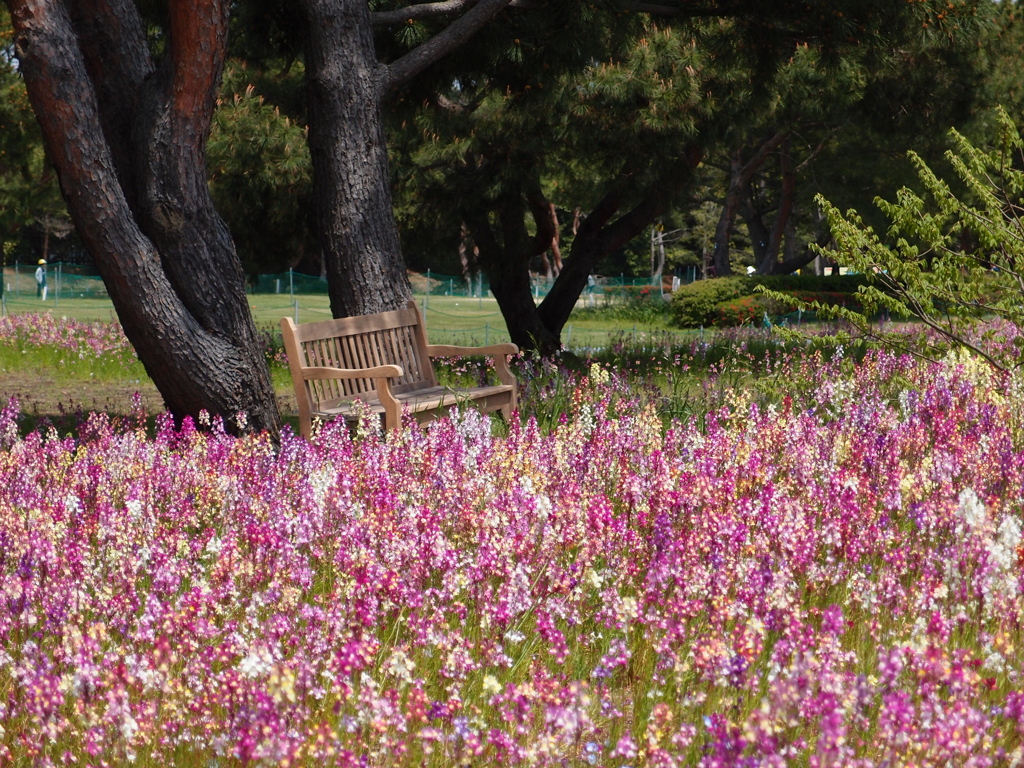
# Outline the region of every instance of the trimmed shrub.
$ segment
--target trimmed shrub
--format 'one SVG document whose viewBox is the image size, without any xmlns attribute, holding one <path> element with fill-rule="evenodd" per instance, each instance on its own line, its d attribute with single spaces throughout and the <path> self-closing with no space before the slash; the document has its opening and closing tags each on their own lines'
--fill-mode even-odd
<svg viewBox="0 0 1024 768">
<path fill-rule="evenodd" d="M 715 306 L 712 319 L 712 324 L 721 327 L 728 327 L 758 324 L 767 310 L 765 300 L 755 295 L 747 295 L 742 297 L 721 302 Z"/>
<path fill-rule="evenodd" d="M 719 311 L 719 306 L 754 294 L 754 286 L 764 285 L 771 290 L 788 293 L 803 301 L 819 301 L 853 307 L 859 304 L 850 297 L 863 285 L 867 284 L 865 277 L 860 275 L 829 276 L 801 275 L 754 276 L 738 276 L 699 281 L 679 288 L 672 296 L 672 312 L 675 324 L 681 327 L 694 327 L 720 324 L 733 325 L 742 323 L 728 322 L 725 317 L 740 317 L 743 313 L 739 306 Z M 784 314 L 793 310 L 765 297 L 759 297 L 760 316 L 766 312 L 770 315 Z"/>
<path fill-rule="evenodd" d="M 681 287 L 674 292 L 671 304 L 675 323 L 681 327 L 694 327 L 712 325 L 716 308 L 719 304 L 751 294 L 756 281 L 747 277 L 728 277 L 699 281 Z"/>
</svg>

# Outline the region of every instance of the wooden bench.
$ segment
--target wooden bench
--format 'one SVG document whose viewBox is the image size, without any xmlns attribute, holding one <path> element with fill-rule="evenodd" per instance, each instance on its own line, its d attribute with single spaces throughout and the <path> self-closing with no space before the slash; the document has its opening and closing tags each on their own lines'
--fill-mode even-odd
<svg viewBox="0 0 1024 768">
<path fill-rule="evenodd" d="M 516 345 L 508 343 L 479 347 L 468 347 L 427 344 L 424 324 L 416 303 L 411 300 L 406 309 L 370 315 L 299 324 L 286 317 L 281 320 L 284 343 L 298 403 L 301 434 L 309 439 L 313 419 L 356 418 L 362 410 L 383 416 L 385 429 L 391 430 L 400 427 L 403 408 L 407 407 L 420 424 L 443 415 L 454 405 L 472 402 L 485 413 L 500 410 L 508 421 L 517 406 L 517 385 L 505 356 L 519 352 Z M 454 389 L 439 386 L 431 360 L 437 357 L 456 357 L 469 355 L 493 356 L 499 385 Z"/>
</svg>

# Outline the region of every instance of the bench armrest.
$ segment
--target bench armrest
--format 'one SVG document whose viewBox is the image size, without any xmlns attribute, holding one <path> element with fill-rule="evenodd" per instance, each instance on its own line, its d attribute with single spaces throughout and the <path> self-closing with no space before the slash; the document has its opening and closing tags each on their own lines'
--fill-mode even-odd
<svg viewBox="0 0 1024 768">
<path fill-rule="evenodd" d="M 345 369 L 330 367 L 305 367 L 301 369 L 304 380 L 348 379 L 355 379 L 364 378 L 369 379 L 398 378 L 403 375 L 403 370 L 400 366 L 388 364 L 364 369 Z"/>
<path fill-rule="evenodd" d="M 494 368 L 498 378 L 502 384 L 516 387 L 517 383 L 514 375 L 510 370 L 506 356 L 519 353 L 518 346 L 512 343 L 501 343 L 482 347 L 471 347 L 447 345 L 426 345 L 428 357 L 444 357 L 477 356 L 492 356 L 494 360 Z"/>
</svg>

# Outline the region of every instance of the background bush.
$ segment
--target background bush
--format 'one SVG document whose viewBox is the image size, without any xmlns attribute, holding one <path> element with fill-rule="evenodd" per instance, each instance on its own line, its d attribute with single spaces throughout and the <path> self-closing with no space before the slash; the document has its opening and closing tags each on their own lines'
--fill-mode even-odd
<svg viewBox="0 0 1024 768">
<path fill-rule="evenodd" d="M 761 318 L 766 311 L 770 316 L 792 312 L 794 308 L 781 301 L 753 295 L 755 286 L 763 285 L 771 290 L 788 294 L 799 300 L 808 301 L 816 300 L 848 306 L 860 306 L 851 296 L 867 281 L 861 275 L 829 276 L 803 275 L 752 276 L 738 276 L 699 281 L 679 288 L 673 295 L 671 305 L 674 324 L 683 327 L 694 327 L 716 325 L 738 325 L 754 317 Z"/>
</svg>

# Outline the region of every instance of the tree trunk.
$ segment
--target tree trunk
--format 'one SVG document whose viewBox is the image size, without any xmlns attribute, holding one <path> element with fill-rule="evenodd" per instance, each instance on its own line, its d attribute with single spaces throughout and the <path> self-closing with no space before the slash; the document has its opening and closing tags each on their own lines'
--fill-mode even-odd
<svg viewBox="0 0 1024 768">
<path fill-rule="evenodd" d="M 198 417 L 201 411 L 223 416 L 230 430 L 280 430 L 280 421 L 270 377 L 246 299 L 243 273 L 227 229 L 214 210 L 206 185 L 205 144 L 220 79 L 227 34 L 227 3 L 222 0 L 171 1 L 166 55 L 158 69 L 149 58 L 144 27 L 131 0 L 85 0 L 74 5 L 72 16 L 60 0 L 7 0 L 14 24 L 20 66 L 71 216 L 105 283 L 124 330 L 173 415 Z"/>
<path fill-rule="evenodd" d="M 543 324 L 554 337 L 559 337 L 580 295 L 587 285 L 589 277 L 604 257 L 623 247 L 666 211 L 671 203 L 692 181 L 696 169 L 704 157 L 703 147 L 692 144 L 667 170 L 660 183 L 653 184 L 645 196 L 631 209 L 612 221 L 624 203 L 620 191 L 612 191 L 580 222 L 569 256 L 565 261 L 562 270 L 548 294 L 537 310 Z"/>
<path fill-rule="evenodd" d="M 366 314 L 402 308 L 412 295 L 400 248 L 397 226 L 393 215 L 387 153 L 380 108 L 388 83 L 387 69 L 377 61 L 367 0 L 302 0 L 307 17 L 306 61 L 309 119 L 309 137 L 319 235 L 325 256 L 332 313 L 336 317 Z"/>
<path fill-rule="evenodd" d="M 730 169 L 730 180 L 715 233 L 713 253 L 711 261 L 714 276 L 723 277 L 731 275 L 730 246 L 735 220 L 739 210 L 743 194 L 741 150 L 736 150 L 731 158 Z"/>
<path fill-rule="evenodd" d="M 552 240 L 552 228 L 547 205 L 537 187 L 529 196 L 530 203 L 510 193 L 500 199 L 497 206 L 499 233 L 495 232 L 486 214 L 478 211 L 470 217 L 468 222 L 480 254 L 480 260 L 489 277 L 491 291 L 497 300 L 512 341 L 523 350 L 535 350 L 544 355 L 554 354 L 560 347 L 559 334 L 550 332 L 541 319 L 534 300 L 530 279 L 529 264 L 532 258 L 546 249 Z M 528 234 L 524 220 L 527 210 L 532 213 L 537 230 L 532 239 Z"/>
<path fill-rule="evenodd" d="M 549 205 L 550 216 L 553 228 L 553 236 L 550 249 L 552 255 L 551 264 L 551 274 L 548 276 L 556 279 L 563 266 L 560 244 L 560 224 L 558 218 L 556 206 L 552 202 Z"/>
<path fill-rule="evenodd" d="M 760 254 L 755 250 L 758 275 L 789 274 L 781 271 L 780 255 L 784 238 L 791 229 L 792 212 L 795 204 L 796 192 L 796 175 L 788 151 L 788 137 L 781 147 L 779 164 L 781 185 L 775 216 L 770 229 L 766 227 L 751 195 L 748 200 L 749 208 L 743 213 L 751 230 L 751 238 L 755 238 L 754 229 L 758 229 L 758 236 L 764 244 Z"/>
<path fill-rule="evenodd" d="M 739 212 L 745 196 L 749 194 L 749 186 L 754 176 L 768 158 L 789 136 L 789 131 L 780 131 L 762 143 L 747 162 L 743 163 L 743 148 L 735 150 L 730 160 L 730 179 L 718 225 L 716 229 L 713 258 L 713 268 L 716 276 L 721 277 L 731 275 L 732 271 L 730 260 L 730 244 L 736 216 Z"/>
</svg>

